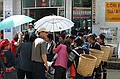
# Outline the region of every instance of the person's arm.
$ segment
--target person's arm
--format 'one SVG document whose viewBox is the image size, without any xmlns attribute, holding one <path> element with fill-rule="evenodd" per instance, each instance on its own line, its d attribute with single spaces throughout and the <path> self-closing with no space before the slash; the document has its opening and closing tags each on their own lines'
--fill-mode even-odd
<svg viewBox="0 0 120 79">
<path fill-rule="evenodd" d="M 15 42 L 14 45 L 17 46 L 20 44 L 17 42 Z"/>
<path fill-rule="evenodd" d="M 49 70 L 47 60 L 47 55 L 44 53 L 42 53 L 42 58 L 44 63 L 46 67 L 46 71 L 48 71 Z"/>
<path fill-rule="evenodd" d="M 54 47 L 53 49 L 53 53 L 58 53 L 61 48 L 61 43 L 58 47 L 57 45 L 57 48 Z"/>
<path fill-rule="evenodd" d="M 57 53 L 54 51 L 54 48 L 56 48 L 56 44 L 57 43 L 53 42 L 53 50 L 52 48 L 53 54 Z"/>
<path fill-rule="evenodd" d="M 49 67 L 48 69 L 47 58 L 46 52 L 47 54 L 47 49 L 46 44 L 47 46 L 46 42 L 43 42 L 41 45 L 41 56 L 44 63 L 46 67 L 46 71 L 48 71 Z"/>
<path fill-rule="evenodd" d="M 22 43 L 21 44 L 20 43 L 16 49 L 17 56 L 20 54 Z"/>
</svg>

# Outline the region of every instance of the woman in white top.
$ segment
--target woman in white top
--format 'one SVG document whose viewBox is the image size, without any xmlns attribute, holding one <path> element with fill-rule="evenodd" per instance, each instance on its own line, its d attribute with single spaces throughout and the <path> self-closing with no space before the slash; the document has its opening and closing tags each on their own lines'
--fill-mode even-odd
<svg viewBox="0 0 120 79">
<path fill-rule="evenodd" d="M 31 23 L 30 22 L 28 32 L 30 35 L 34 33 L 35 29 L 33 28 L 33 24 Z"/>
</svg>

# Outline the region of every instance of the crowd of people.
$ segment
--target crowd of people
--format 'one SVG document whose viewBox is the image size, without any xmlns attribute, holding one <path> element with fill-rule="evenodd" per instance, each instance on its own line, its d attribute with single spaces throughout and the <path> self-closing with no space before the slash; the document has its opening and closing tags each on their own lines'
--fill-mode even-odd
<svg viewBox="0 0 120 79">
<path fill-rule="evenodd" d="M 79 60 L 80 54 L 89 54 L 89 48 L 91 48 L 101 50 L 100 44 L 101 45 L 105 45 L 104 38 L 105 40 L 105 36 L 102 34 L 101 34 L 97 36 L 94 34 L 87 34 L 83 32 L 80 33 L 76 35 L 75 33 L 75 35 L 71 33 L 71 35 L 66 33 L 66 31 L 59 32 L 53 33 L 56 35 L 54 35 L 44 28 L 40 28 L 37 33 L 38 33 L 36 36 L 35 31 L 32 27 L 31 28 L 32 24 L 30 24 L 30 29 L 23 34 L 21 33 L 18 34 L 18 33 L 14 35 L 13 39 L 11 42 L 7 39 L 3 39 L 0 43 L 0 66 L 1 70 L 0 70 L 2 75 L 1 78 L 0 79 L 24 79 L 26 75 L 26 79 L 48 79 L 47 78 L 45 74 L 48 73 L 52 75 L 54 76 L 54 79 L 64 79 L 68 78 L 77 79 L 107 79 L 107 71 L 106 66 L 107 68 L 107 63 L 105 62 L 101 62 L 99 66 L 96 68 L 94 68 L 93 74 L 90 76 L 84 77 L 80 74 L 77 71 L 78 64 Z M 54 73 L 51 74 L 50 71 L 50 70 L 54 70 Z M 49 66 L 48 62 L 52 62 L 51 66 Z M 3 75 L 5 77 L 3 78 L 2 77 Z M 72 70 L 70 69 L 74 69 L 74 71 Z M 103 73 L 103 77 L 102 75 Z"/>
</svg>

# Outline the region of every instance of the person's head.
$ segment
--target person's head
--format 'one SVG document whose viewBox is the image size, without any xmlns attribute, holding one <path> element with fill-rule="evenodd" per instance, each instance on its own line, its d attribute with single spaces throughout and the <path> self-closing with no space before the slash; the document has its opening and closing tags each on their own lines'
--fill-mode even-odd
<svg viewBox="0 0 120 79">
<path fill-rule="evenodd" d="M 29 25 L 30 30 L 32 27 L 33 29 L 33 24 L 31 22 Z"/>
<path fill-rule="evenodd" d="M 102 43 L 104 43 L 105 36 L 102 34 L 101 34 L 97 36 L 97 42 L 101 44 Z"/>
<path fill-rule="evenodd" d="M 63 43 L 65 38 L 65 37 L 64 33 L 63 35 L 60 35 L 59 40 L 60 43 Z"/>
<path fill-rule="evenodd" d="M 65 40 L 63 44 L 64 44 L 69 47 L 70 47 L 70 42 L 67 40 Z"/>
<path fill-rule="evenodd" d="M 25 34 L 29 34 L 28 31 L 25 31 Z"/>
<path fill-rule="evenodd" d="M 34 42 L 34 40 L 38 37 L 34 34 L 31 34 L 29 37 L 29 42 Z"/>
<path fill-rule="evenodd" d="M 47 39 L 47 35 L 49 31 L 47 30 L 45 29 L 47 28 L 41 27 L 38 31 L 38 35 L 41 37 L 46 40 Z"/>
<path fill-rule="evenodd" d="M 25 34 L 24 37 L 24 42 L 28 42 L 29 40 L 29 34 Z"/>
<path fill-rule="evenodd" d="M 75 47 L 78 46 L 82 46 L 84 42 L 84 40 L 80 37 L 76 37 L 74 41 L 74 45 Z"/>
<path fill-rule="evenodd" d="M 0 43 L 0 51 L 5 50 L 9 50 L 10 48 L 10 41 L 9 43 L 8 39 L 3 39 Z"/>
<path fill-rule="evenodd" d="M 49 33 L 47 36 L 48 38 L 48 42 L 51 42 L 53 39 L 53 34 Z"/>
<path fill-rule="evenodd" d="M 65 35 L 67 34 L 66 31 L 67 30 L 64 30 L 60 33 L 62 34 L 66 34 Z"/>
<path fill-rule="evenodd" d="M 59 36 L 60 34 L 60 32 L 55 32 L 55 36 Z"/>
<path fill-rule="evenodd" d="M 17 43 L 19 36 L 18 38 L 18 33 L 16 33 L 17 34 L 14 34 L 13 38 Z"/>
<path fill-rule="evenodd" d="M 69 38 L 69 42 L 72 43 L 74 41 L 75 37 L 71 35 Z"/>
<path fill-rule="evenodd" d="M 90 43 L 94 43 L 95 41 L 95 36 L 93 34 L 89 34 L 87 37 L 88 42 Z"/>
</svg>

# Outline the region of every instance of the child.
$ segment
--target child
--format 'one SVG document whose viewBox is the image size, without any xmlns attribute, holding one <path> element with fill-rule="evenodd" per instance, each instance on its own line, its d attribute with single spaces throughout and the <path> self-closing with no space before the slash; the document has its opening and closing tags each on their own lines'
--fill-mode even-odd
<svg viewBox="0 0 120 79">
<path fill-rule="evenodd" d="M 15 69 L 16 62 L 16 58 L 10 50 L 10 44 L 8 40 L 7 39 L 3 39 L 0 43 L 0 53 L 1 63 L 0 63 L 3 69 L 2 69 L 4 73 L 4 79 L 18 79 L 17 76 L 16 67 Z"/>
</svg>

